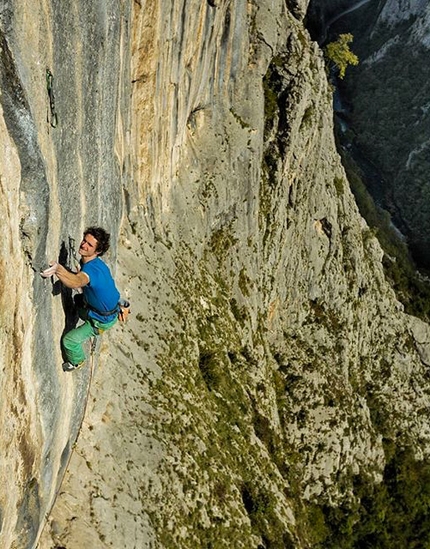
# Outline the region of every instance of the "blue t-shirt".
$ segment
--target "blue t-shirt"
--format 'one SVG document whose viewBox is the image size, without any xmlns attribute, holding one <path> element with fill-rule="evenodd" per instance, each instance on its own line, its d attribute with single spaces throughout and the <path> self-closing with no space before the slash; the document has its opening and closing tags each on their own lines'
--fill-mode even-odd
<svg viewBox="0 0 430 549">
<path fill-rule="evenodd" d="M 120 298 L 120 294 L 116 287 L 109 268 L 98 256 L 94 259 L 81 265 L 81 271 L 87 274 L 89 278 L 89 283 L 83 287 L 83 295 L 90 308 L 97 309 L 94 311 L 90 309 L 88 316 L 104 323 L 111 322 L 117 315 L 116 310 L 113 314 L 106 316 L 100 315 L 95 311 L 103 312 L 114 311 L 118 304 Z"/>
</svg>

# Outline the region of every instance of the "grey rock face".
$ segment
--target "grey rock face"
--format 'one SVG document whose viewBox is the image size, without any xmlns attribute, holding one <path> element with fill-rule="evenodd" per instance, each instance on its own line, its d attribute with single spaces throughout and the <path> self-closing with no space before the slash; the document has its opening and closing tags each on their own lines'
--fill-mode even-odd
<svg viewBox="0 0 430 549">
<path fill-rule="evenodd" d="M 121 177 L 118 159 L 113 153 L 116 136 L 120 124 L 118 120 L 121 67 L 120 43 L 123 30 L 123 14 L 114 2 L 88 3 L 48 3 L 29 7 L 11 0 L 2 3 L 0 14 L 1 154 L 2 231 L 1 280 L 3 289 L 1 329 L 2 401 L 1 440 L 2 448 L 0 512 L 1 519 L 0 542 L 1 547 L 34 547 L 47 514 L 52 507 L 82 421 L 90 375 L 89 367 L 73 378 L 62 373 L 59 341 L 63 330 L 73 319 L 70 294 L 40 277 L 38 272 L 55 258 L 71 266 L 72 239 L 78 241 L 85 226 L 92 223 L 104 224 L 111 232 L 115 243 L 122 211 Z M 46 72 L 47 67 L 53 72 L 54 107 L 58 117 L 58 125 L 52 126 Z"/>
<path fill-rule="evenodd" d="M 422 16 L 429 4 L 424 0 L 387 0 L 384 4 L 379 17 L 382 22 L 386 22 L 389 24 L 394 25 L 413 16 Z"/>
<path fill-rule="evenodd" d="M 381 26 L 385 25 L 393 31 L 394 37 L 392 40 L 400 39 L 407 42 L 411 48 L 418 45 L 430 49 L 430 7 L 425 0 L 406 1 L 400 0 L 387 0 L 382 9 L 377 19 L 376 32 L 382 28 Z M 398 26 L 402 23 L 406 23 L 408 28 L 406 33 Z"/>
<path fill-rule="evenodd" d="M 58 61 L 53 66 L 60 124 L 47 135 L 41 120 L 42 95 L 34 107 L 22 72 L 30 66 L 28 49 L 8 41 L 28 104 L 37 128 L 39 155 L 44 161 L 50 204 L 46 210 L 49 253 L 53 253 L 77 223 L 97 221 L 108 226 L 117 237 L 123 194 L 125 210 L 116 252 L 118 285 L 133 304 L 130 323 L 106 335 L 93 379 L 86 418 L 61 491 L 40 540 L 40 547 L 213 547 L 312 546 L 317 534 L 309 526 L 311 505 L 355 506 L 354 481 L 378 486 L 386 463 L 382 437 L 411 444 L 417 457 L 428 457 L 430 432 L 427 417 L 418 411 L 428 405 L 427 361 L 430 337 L 427 326 L 406 316 L 383 275 L 380 245 L 359 215 L 334 145 L 330 91 L 320 51 L 301 23 L 304 3 L 190 2 L 133 3 L 132 14 L 116 12 L 113 4 L 76 5 L 68 14 L 53 11 L 53 29 L 71 28 L 71 44 L 56 42 Z M 89 370 L 76 377 L 64 377 L 55 359 L 44 366 L 18 338 L 3 353 L 21 349 L 2 385 L 3 407 L 23 435 L 10 437 L 8 463 L 20 463 L 30 453 L 35 458 L 12 483 L 14 498 L 2 504 L 4 546 L 28 547 L 35 544 L 57 491 L 83 411 Z M 33 343 L 33 310 L 43 306 L 34 296 L 27 256 L 19 245 L 12 249 L 23 289 L 15 297 L 29 305 L 15 323 L 4 317 L 5 331 Z M 42 318 L 43 336 L 57 358 L 63 311 L 40 280 L 35 281 L 54 320 Z M 20 244 L 19 177 L 14 177 L 15 187 L 8 195 L 17 208 L 4 208 L 14 237 Z M 13 136 L 4 132 L 5 149 L 10 146 L 9 173 L 23 163 Z M 31 407 L 14 408 L 13 385 L 20 382 L 24 396 L 34 387 Z M 131 58 L 132 96 L 122 81 Z M 16 501 L 21 502 L 21 519 L 13 515 Z M 29 237 L 31 258 L 38 237 Z M 28 532 L 20 546 L 16 531 Z M 100 48 L 89 49 L 90 36 Z M 30 72 L 29 82 L 43 80 Z M 129 41 L 126 21 L 132 21 Z M 63 118 L 67 135 L 60 133 Z"/>
</svg>

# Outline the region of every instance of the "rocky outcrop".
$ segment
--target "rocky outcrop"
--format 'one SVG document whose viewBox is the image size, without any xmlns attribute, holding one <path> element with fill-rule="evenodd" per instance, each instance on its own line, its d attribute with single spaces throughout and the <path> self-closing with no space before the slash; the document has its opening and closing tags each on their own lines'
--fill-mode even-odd
<svg viewBox="0 0 430 549">
<path fill-rule="evenodd" d="M 67 26 L 48 9 L 27 28 L 38 38 L 32 51 L 21 46 L 17 11 L 2 27 L 35 131 L 33 151 L 43 170 L 49 205 L 32 207 L 47 220 L 44 232 L 23 237 L 19 209 L 33 197 L 19 174 L 27 158 L 10 126 L 3 136 L 7 180 L 5 213 L 19 280 L 3 269 L 14 290 L 21 317 L 5 318 L 5 329 L 16 338 L 2 347 L 13 364 L 2 384 L 2 408 L 15 425 L 9 440 L 9 464 L 23 472 L 10 481 L 15 499 L 2 500 L 2 542 L 5 547 L 86 547 L 308 547 L 335 541 L 337 522 L 329 518 L 331 510 L 343 510 L 346 520 L 355 520 L 366 485 L 368 498 L 383 483 L 389 448 L 411 448 L 413 463 L 429 459 L 429 420 L 422 412 L 429 404 L 427 373 L 430 335 L 427 325 L 404 314 L 383 274 L 379 244 L 359 214 L 334 145 L 331 94 L 321 53 L 303 26 L 304 3 L 189 2 L 127 3 L 79 5 L 67 12 Z M 89 388 L 90 367 L 75 376 L 61 373 L 58 344 L 64 313 L 59 299 L 36 274 L 41 265 L 88 221 L 106 224 L 119 239 L 112 253 L 121 292 L 132 300 L 132 320 L 104 336 Z M 59 126 L 49 131 L 43 118 L 45 46 L 55 43 L 58 60 L 49 64 L 55 77 Z M 91 391 L 85 419 L 55 506 L 46 524 L 44 518 L 55 498 L 81 420 L 87 388 Z M 3 119 L 23 109 L 16 97 L 10 108 L 2 91 Z M 30 405 L 17 408 L 13 383 L 20 383 Z M 55 28 L 76 29 L 65 43 L 56 42 Z M 42 76 L 36 70 L 23 53 L 41 62 Z M 32 351 L 49 340 L 49 354 Z M 15 508 L 25 510 L 25 524 L 15 515 Z M 76 74 L 73 87 L 65 76 Z M 30 213 L 21 217 L 32 226 Z M 79 54 L 67 56 L 68 46 Z M 88 47 L 95 39 L 100 48 Z"/>
<path fill-rule="evenodd" d="M 406 39 L 410 47 L 423 46 L 428 49 L 430 46 L 430 7 L 425 0 L 417 0 L 412 2 L 399 0 L 388 0 L 384 5 L 376 21 L 376 32 L 378 32 L 385 26 L 389 28 L 395 35 L 390 39 Z M 407 31 L 397 26 L 403 23 L 406 27 Z"/>
<path fill-rule="evenodd" d="M 379 17 L 380 21 L 387 23 L 390 25 L 395 25 L 403 21 L 408 20 L 412 17 L 417 16 L 422 16 L 422 13 L 427 9 L 427 2 L 424 0 L 386 0 L 383 4 Z"/>
</svg>

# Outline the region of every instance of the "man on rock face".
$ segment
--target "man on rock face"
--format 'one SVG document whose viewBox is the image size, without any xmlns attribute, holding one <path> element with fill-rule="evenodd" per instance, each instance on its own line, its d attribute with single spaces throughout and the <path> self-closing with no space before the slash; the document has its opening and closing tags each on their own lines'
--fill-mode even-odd
<svg viewBox="0 0 430 549">
<path fill-rule="evenodd" d="M 109 248 L 110 236 L 102 227 L 89 227 L 84 233 L 79 252 L 81 257 L 80 264 L 80 269 L 77 273 L 71 272 L 56 262 L 52 262 L 49 268 L 40 274 L 45 278 L 56 275 L 65 286 L 72 289 L 82 289 L 82 294 L 75 296 L 75 301 L 79 308 L 79 315 L 84 323 L 65 334 L 62 339 L 62 344 L 66 360 L 63 366 L 63 371 L 73 371 L 84 364 L 86 357 L 83 348 L 83 343 L 92 337 L 98 335 L 111 328 L 118 320 L 120 294 L 116 287 L 109 268 L 100 258 Z"/>
</svg>

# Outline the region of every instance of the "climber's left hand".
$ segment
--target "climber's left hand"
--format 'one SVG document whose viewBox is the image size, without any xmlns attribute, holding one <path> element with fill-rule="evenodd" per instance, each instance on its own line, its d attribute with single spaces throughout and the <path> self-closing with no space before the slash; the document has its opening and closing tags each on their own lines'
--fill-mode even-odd
<svg viewBox="0 0 430 549">
<path fill-rule="evenodd" d="M 49 268 L 46 269 L 40 273 L 42 277 L 47 278 L 48 278 L 56 274 L 58 267 L 58 263 L 56 262 L 51 262 Z"/>
</svg>

